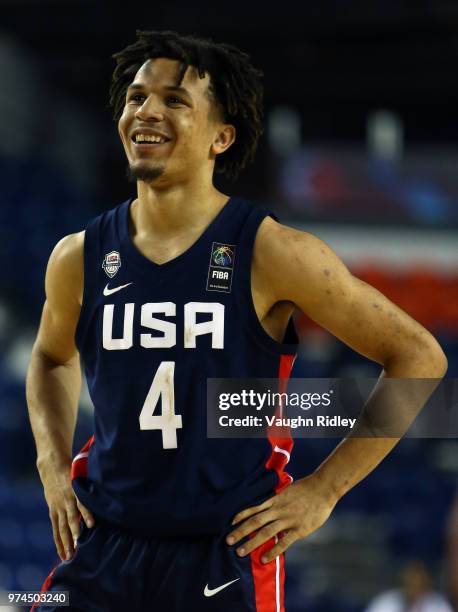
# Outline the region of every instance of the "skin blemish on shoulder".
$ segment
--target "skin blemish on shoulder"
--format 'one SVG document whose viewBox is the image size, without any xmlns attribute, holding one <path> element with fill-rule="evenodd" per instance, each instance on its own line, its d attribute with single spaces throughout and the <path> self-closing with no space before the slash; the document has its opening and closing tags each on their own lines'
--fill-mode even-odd
<svg viewBox="0 0 458 612">
<path fill-rule="evenodd" d="M 382 309 L 380 305 L 377 303 L 373 303 L 372 306 L 377 309 Z"/>
<path fill-rule="evenodd" d="M 326 292 L 329 296 L 330 295 L 332 294 L 331 290 L 327 289 Z"/>
<path fill-rule="evenodd" d="M 329 277 L 331 273 L 329 269 L 324 269 L 323 271 L 326 276 Z"/>
</svg>

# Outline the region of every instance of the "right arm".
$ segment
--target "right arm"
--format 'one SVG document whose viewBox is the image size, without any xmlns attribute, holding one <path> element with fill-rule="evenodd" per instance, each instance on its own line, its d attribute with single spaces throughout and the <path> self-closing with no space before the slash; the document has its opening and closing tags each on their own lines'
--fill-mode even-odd
<svg viewBox="0 0 458 612">
<path fill-rule="evenodd" d="M 74 338 L 81 307 L 84 276 L 83 265 L 84 231 L 64 237 L 55 247 L 49 259 L 46 273 L 45 286 L 46 297 L 37 337 L 33 347 L 26 382 L 26 394 L 30 419 L 37 450 L 37 468 L 43 485 L 50 516 L 56 548 L 61 559 L 70 558 L 74 551 L 74 542 L 79 534 L 79 524 L 78 509 L 89 528 L 93 516 L 76 498 L 70 480 L 70 471 L 72 459 L 72 445 L 75 428 L 81 384 L 81 373 L 79 357 Z"/>
</svg>

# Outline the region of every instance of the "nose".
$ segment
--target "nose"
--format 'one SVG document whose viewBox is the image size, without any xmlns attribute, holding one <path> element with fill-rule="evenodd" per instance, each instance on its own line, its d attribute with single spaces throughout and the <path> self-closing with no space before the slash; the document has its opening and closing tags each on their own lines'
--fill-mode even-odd
<svg viewBox="0 0 458 612">
<path fill-rule="evenodd" d="M 161 108 L 161 104 L 159 100 L 156 99 L 151 95 L 144 100 L 143 104 L 139 107 L 135 113 L 136 118 L 145 121 L 162 121 L 164 118 L 164 114 Z"/>
</svg>

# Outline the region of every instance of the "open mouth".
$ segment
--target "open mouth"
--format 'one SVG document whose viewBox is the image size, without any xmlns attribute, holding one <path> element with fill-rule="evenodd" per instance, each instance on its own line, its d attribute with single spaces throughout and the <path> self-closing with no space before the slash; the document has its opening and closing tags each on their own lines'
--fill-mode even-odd
<svg viewBox="0 0 458 612">
<path fill-rule="evenodd" d="M 138 145 L 155 146 L 167 143 L 171 139 L 160 136 L 145 134 L 138 133 L 132 135 L 131 139 L 134 144 Z"/>
</svg>

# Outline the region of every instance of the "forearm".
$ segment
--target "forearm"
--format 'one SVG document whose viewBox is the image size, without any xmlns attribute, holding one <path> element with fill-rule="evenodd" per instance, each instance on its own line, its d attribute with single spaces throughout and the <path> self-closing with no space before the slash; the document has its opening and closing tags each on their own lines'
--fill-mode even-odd
<svg viewBox="0 0 458 612">
<path fill-rule="evenodd" d="M 78 355 L 65 365 L 57 364 L 35 347 L 33 351 L 27 375 L 26 386 L 26 394 L 30 420 L 37 450 L 37 465 L 39 470 L 42 465 L 51 463 L 55 466 L 63 466 L 71 464 L 72 445 L 76 422 L 78 402 L 81 386 L 81 373 Z"/>
<path fill-rule="evenodd" d="M 422 357 L 416 359 L 400 357 L 387 363 L 356 424 L 354 431 L 342 441 L 317 469 L 314 474 L 336 500 L 340 498 L 369 474 L 389 453 L 399 441 L 437 386 L 446 372 L 446 359 L 439 351 L 432 353 L 425 352 Z M 388 381 L 389 378 L 409 380 Z"/>
</svg>

